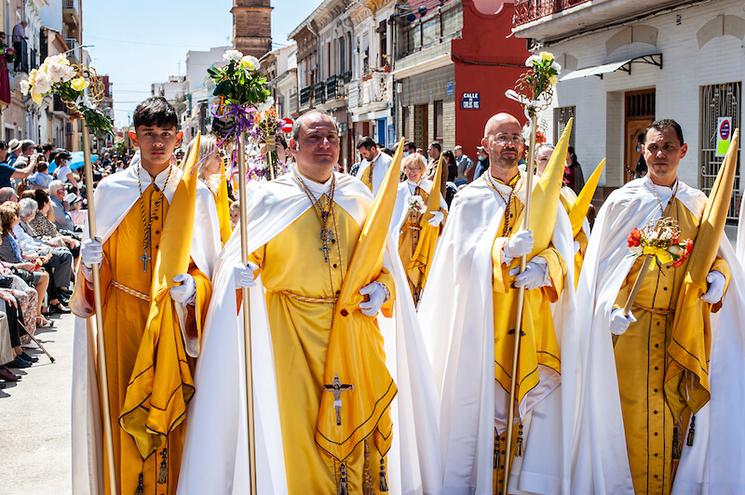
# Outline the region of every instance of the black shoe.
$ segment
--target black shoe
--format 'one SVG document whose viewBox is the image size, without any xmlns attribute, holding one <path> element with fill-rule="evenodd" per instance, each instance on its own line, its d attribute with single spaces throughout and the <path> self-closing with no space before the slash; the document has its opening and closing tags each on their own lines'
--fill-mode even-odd
<svg viewBox="0 0 745 495">
<path fill-rule="evenodd" d="M 19 354 L 8 366 L 12 368 L 21 369 L 28 368 L 32 366 L 32 362 L 24 360 Z"/>
<path fill-rule="evenodd" d="M 14 374 L 8 367 L 4 366 L 0 366 L 0 378 L 6 382 L 16 382 L 20 380 L 20 376 Z"/>
<path fill-rule="evenodd" d="M 20 356 L 24 357 L 22 358 L 24 359 L 31 362 L 32 363 L 34 363 L 38 362 L 39 358 L 35 356 L 32 356 L 23 351 Z"/>
<path fill-rule="evenodd" d="M 50 304 L 49 307 L 49 314 L 67 314 L 71 313 L 71 310 L 62 304 L 60 303 L 56 303 L 58 304 Z"/>
</svg>

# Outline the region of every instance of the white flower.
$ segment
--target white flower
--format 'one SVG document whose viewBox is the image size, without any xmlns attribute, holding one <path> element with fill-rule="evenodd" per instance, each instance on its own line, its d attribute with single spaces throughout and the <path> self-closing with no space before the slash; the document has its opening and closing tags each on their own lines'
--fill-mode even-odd
<svg viewBox="0 0 745 495">
<path fill-rule="evenodd" d="M 551 65 L 551 69 L 552 69 L 558 73 L 560 73 L 562 69 L 561 65 L 558 62 L 554 61 Z"/>
<path fill-rule="evenodd" d="M 36 75 L 34 87 L 34 92 L 41 94 L 45 94 L 51 91 L 52 87 L 52 82 L 47 74 L 44 72 L 39 71 Z"/>
<path fill-rule="evenodd" d="M 273 97 L 270 96 L 266 101 L 257 105 L 257 112 L 260 113 L 266 112 L 268 110 L 272 107 L 273 107 L 275 103 Z"/>
<path fill-rule="evenodd" d="M 408 203 L 408 208 L 413 211 L 415 211 L 421 214 L 426 213 L 426 206 L 424 201 L 422 197 L 418 195 L 414 195 L 409 198 Z"/>
<path fill-rule="evenodd" d="M 29 94 L 30 84 L 28 80 L 24 79 L 24 80 L 20 81 L 19 85 L 21 92 L 23 96 L 27 96 Z"/>
<path fill-rule="evenodd" d="M 66 82 L 73 78 L 76 74 L 75 69 L 71 66 L 60 63 L 52 63 L 47 65 L 46 72 L 53 83 Z"/>
<path fill-rule="evenodd" d="M 525 64 L 526 67 L 533 67 L 534 63 L 540 62 L 542 58 L 538 55 L 532 55 L 526 59 Z"/>
<path fill-rule="evenodd" d="M 260 64 L 259 60 L 255 57 L 249 55 L 245 55 L 247 56 L 242 57 L 240 61 L 241 66 L 249 71 L 258 71 L 260 68 Z"/>
<path fill-rule="evenodd" d="M 643 250 L 641 246 L 637 246 L 629 248 L 630 252 L 633 256 L 639 256 L 641 255 Z"/>
<path fill-rule="evenodd" d="M 234 49 L 230 49 L 226 51 L 225 51 L 223 55 L 223 59 L 227 62 L 234 61 L 239 61 L 243 58 L 243 54 L 239 51 Z"/>
</svg>

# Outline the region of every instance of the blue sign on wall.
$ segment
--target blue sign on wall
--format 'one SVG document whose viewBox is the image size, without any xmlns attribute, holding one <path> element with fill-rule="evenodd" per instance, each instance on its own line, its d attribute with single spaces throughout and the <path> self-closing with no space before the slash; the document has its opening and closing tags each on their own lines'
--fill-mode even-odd
<svg viewBox="0 0 745 495">
<path fill-rule="evenodd" d="M 462 98 L 461 105 L 462 109 L 480 109 L 480 93 L 476 92 L 469 93 L 464 93 Z"/>
</svg>

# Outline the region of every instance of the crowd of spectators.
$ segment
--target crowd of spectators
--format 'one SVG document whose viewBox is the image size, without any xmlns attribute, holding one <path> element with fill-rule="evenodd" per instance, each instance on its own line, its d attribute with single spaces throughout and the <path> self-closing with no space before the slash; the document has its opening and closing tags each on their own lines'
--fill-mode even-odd
<svg viewBox="0 0 745 495">
<path fill-rule="evenodd" d="M 79 253 L 84 211 L 84 190 L 70 152 L 50 145 L 37 146 L 33 141 L 14 139 L 8 142 L 0 141 L 0 388 L 4 387 L 6 382 L 15 382 L 20 379 L 15 370 L 29 368 L 39 358 L 26 351 L 33 346 L 32 338 L 38 329 L 54 329 L 55 316 L 71 313 L 67 306 L 74 280 L 74 269 Z M 105 154 L 95 173 L 99 178 L 113 171 L 119 164 Z"/>
</svg>

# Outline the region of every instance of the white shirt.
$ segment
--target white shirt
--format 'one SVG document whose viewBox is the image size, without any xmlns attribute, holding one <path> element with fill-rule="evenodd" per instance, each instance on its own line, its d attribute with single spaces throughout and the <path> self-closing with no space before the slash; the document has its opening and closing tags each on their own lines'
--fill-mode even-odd
<svg viewBox="0 0 745 495">
<path fill-rule="evenodd" d="M 357 173 L 357 178 L 362 178 L 366 172 L 367 168 L 370 166 L 374 167 L 372 171 L 372 193 L 374 197 L 381 186 L 387 170 L 392 161 L 392 158 L 383 152 L 379 152 L 378 154 L 371 164 L 366 160 L 363 161 L 360 166 Z"/>
<path fill-rule="evenodd" d="M 57 179 L 64 183 L 65 183 L 69 182 L 68 175 L 73 172 L 72 171 L 70 167 L 66 165 L 65 166 L 59 167 L 55 172 Z"/>
</svg>

